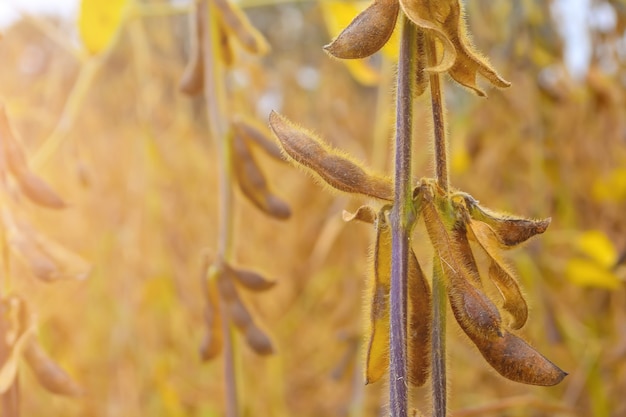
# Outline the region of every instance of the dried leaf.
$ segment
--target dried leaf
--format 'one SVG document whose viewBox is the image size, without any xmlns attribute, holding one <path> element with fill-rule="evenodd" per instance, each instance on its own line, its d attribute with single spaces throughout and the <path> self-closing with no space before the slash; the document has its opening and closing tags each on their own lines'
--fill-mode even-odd
<svg viewBox="0 0 626 417">
<path fill-rule="evenodd" d="M 179 89 L 184 93 L 192 96 L 202 93 L 204 86 L 204 63 L 202 45 L 203 33 L 205 29 L 205 25 L 206 17 L 201 14 L 206 12 L 206 8 L 202 7 L 200 3 L 195 3 L 190 15 L 190 42 L 189 57 L 183 74 L 179 83 Z"/>
<path fill-rule="evenodd" d="M 358 15 L 354 19 L 329 45 L 323 47 L 330 54 L 338 58 L 345 59 L 351 59 L 364 58 L 369 56 L 380 50 L 383 46 L 390 38 L 396 24 L 399 7 L 397 0 L 375 0 L 370 6 Z"/>
<path fill-rule="evenodd" d="M 83 389 L 54 361 L 50 358 L 40 345 L 35 337 L 31 337 L 24 351 L 24 356 L 26 361 L 35 374 L 36 378 L 42 386 L 50 392 L 55 394 L 74 397 L 83 395 Z"/>
<path fill-rule="evenodd" d="M 487 362 L 501 375 L 511 380 L 526 384 L 544 386 L 554 386 L 563 380 L 567 374 L 520 338 L 506 331 L 503 336 L 495 339 L 488 340 L 475 335 L 473 336 L 466 331 L 470 336 Z"/>
<path fill-rule="evenodd" d="M 373 208 L 369 206 L 360 206 L 355 213 L 350 213 L 344 210 L 342 214 L 342 217 L 345 222 L 357 221 L 361 221 L 366 223 L 373 224 L 377 221 L 377 215 Z"/>
<path fill-rule="evenodd" d="M 370 311 L 369 330 L 365 333 L 370 336 L 367 343 L 366 364 L 366 384 L 374 383 L 385 375 L 389 366 L 389 339 L 390 325 L 389 296 L 391 280 L 391 229 L 388 224 L 383 211 L 378 214 L 378 220 L 376 224 L 376 239 L 374 249 L 374 277 L 371 281 L 369 290 L 371 302 Z"/>
<path fill-rule="evenodd" d="M 213 2 L 221 16 L 225 28 L 228 33 L 234 36 L 245 49 L 254 54 L 263 55 L 269 51 L 269 46 L 263 35 L 252 25 L 242 10 L 232 2 L 227 0 L 214 0 Z"/>
<path fill-rule="evenodd" d="M 500 255 L 500 250 L 498 237 L 490 226 L 480 221 L 470 220 L 470 229 L 473 236 L 491 260 L 489 275 L 504 300 L 503 308 L 511 314 L 513 321 L 510 325 L 512 329 L 519 329 L 525 325 L 528 315 L 528 309 L 527 305 L 517 281 Z"/>
<path fill-rule="evenodd" d="M 391 201 L 394 197 L 392 181 L 387 177 L 369 172 L 347 156 L 330 147 L 312 133 L 304 129 L 298 127 L 276 112 L 272 111 L 270 115 L 270 127 L 278 139 L 283 149 L 295 162 L 310 169 L 318 175 L 328 184 L 338 190 L 350 193 L 356 193 Z"/>
<path fill-rule="evenodd" d="M 453 66 L 457 56 L 455 45 L 451 41 L 441 26 L 440 14 L 440 11 L 431 12 L 430 3 L 427 3 L 423 0 L 400 0 L 399 2 L 402 9 L 409 19 L 415 24 L 427 35 L 427 39 L 436 39 L 440 41 L 443 47 L 443 56 L 441 61 L 436 65 L 431 67 L 425 68 L 425 71 L 436 72 L 443 72 L 448 70 Z M 444 4 L 451 0 L 438 1 L 437 7 L 441 7 L 445 8 Z"/>
<path fill-rule="evenodd" d="M 45 207 L 59 209 L 65 207 L 65 203 L 52 189 L 46 182 L 37 176 L 29 169 L 25 155 L 19 143 L 13 134 L 10 125 L 4 106 L 0 105 L 0 153 L 9 170 L 19 185 L 21 192 L 29 198 L 32 202 Z"/>
<path fill-rule="evenodd" d="M 250 121 L 238 116 L 233 120 L 233 127 L 238 135 L 250 143 L 253 143 L 265 151 L 266 154 L 279 161 L 283 162 L 286 161 L 278 146 L 273 140 L 271 140 L 261 127 Z"/>
<path fill-rule="evenodd" d="M 426 69 L 430 71 L 439 72 L 447 71 L 452 78 L 460 84 L 472 89 L 480 96 L 486 95 L 477 85 L 476 80 L 477 73 L 484 77 L 494 85 L 501 88 L 507 87 L 511 84 L 500 77 L 483 56 L 474 49 L 467 33 L 465 26 L 461 4 L 460 0 L 439 0 L 435 2 L 423 0 L 400 0 L 400 4 L 407 15 L 416 25 L 426 31 L 426 33 L 437 38 L 443 44 L 444 54 L 442 61 L 436 66 Z"/>
<path fill-rule="evenodd" d="M 233 163 L 236 177 L 240 188 L 243 194 L 260 210 L 274 218 L 281 220 L 288 219 L 291 215 L 291 211 L 288 205 L 270 192 L 267 182 L 247 144 L 236 132 L 233 136 L 233 148 L 234 154 Z"/>
<path fill-rule="evenodd" d="M 428 376 L 430 363 L 431 330 L 430 326 L 432 314 L 432 304 L 430 288 L 412 249 L 409 254 L 408 275 L 408 327 L 407 331 L 408 347 L 408 379 L 411 384 L 415 386 L 422 386 L 426 381 Z"/>
<path fill-rule="evenodd" d="M 543 233 L 547 228 L 551 222 L 551 218 L 540 220 L 534 220 L 497 213 L 482 207 L 478 203 L 474 198 L 467 194 L 462 194 L 466 202 L 471 218 L 488 224 L 496 234 L 501 245 L 505 248 L 513 247 L 523 242 L 537 234 Z"/>
</svg>

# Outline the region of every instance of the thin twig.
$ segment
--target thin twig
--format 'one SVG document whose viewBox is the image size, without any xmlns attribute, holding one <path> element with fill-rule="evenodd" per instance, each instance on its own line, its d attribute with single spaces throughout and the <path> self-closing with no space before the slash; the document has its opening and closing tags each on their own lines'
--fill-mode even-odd
<svg viewBox="0 0 626 417">
<path fill-rule="evenodd" d="M 407 301 L 407 286 L 410 234 L 414 220 L 411 186 L 411 165 L 413 106 L 416 64 L 416 27 L 404 16 L 403 22 L 400 49 L 397 84 L 395 170 L 395 203 L 391 212 L 392 244 L 392 254 L 390 304 L 390 413 L 391 417 L 406 417 L 408 405 L 407 356 Z"/>
</svg>

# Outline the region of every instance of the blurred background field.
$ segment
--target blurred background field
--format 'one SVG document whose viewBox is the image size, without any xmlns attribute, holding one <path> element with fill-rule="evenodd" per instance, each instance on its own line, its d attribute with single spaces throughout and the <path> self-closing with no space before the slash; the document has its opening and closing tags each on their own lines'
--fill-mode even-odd
<svg viewBox="0 0 626 417">
<path fill-rule="evenodd" d="M 200 256 L 205 249 L 215 252 L 218 223 L 217 164 L 214 140 L 209 137 L 203 100 L 182 95 L 177 88 L 188 54 L 187 2 L 137 2 L 105 50 L 91 57 L 83 51 L 74 21 L 27 14 L 0 32 L 0 97 L 31 160 L 31 166 L 63 196 L 69 208 L 54 212 L 23 204 L 35 226 L 91 262 L 94 271 L 86 281 L 40 282 L 17 260 L 11 263 L 12 286 L 37 313 L 40 338 L 47 350 L 87 391 L 80 399 L 66 399 L 45 392 L 23 366 L 20 375 L 24 416 L 219 416 L 224 413 L 221 358 L 202 364 L 197 351 L 203 334 Z M 553 217 L 549 231 L 510 255 L 532 311 L 522 334 L 539 350 L 570 374 L 563 383 L 550 389 L 511 383 L 492 371 L 453 320 L 449 322 L 450 411 L 456 416 L 626 416 L 626 265 L 626 2 L 592 0 L 597 16 L 607 12 L 610 20 L 585 26 L 592 52 L 587 67 L 574 71 L 565 63 L 564 19 L 546 1 L 471 0 L 465 3 L 475 43 L 513 87 L 503 90 L 489 89 L 485 100 L 448 82 L 446 91 L 451 149 L 452 184 L 490 207 L 534 217 Z M 280 281 L 272 290 L 247 300 L 275 342 L 277 355 L 259 358 L 239 338 L 240 402 L 244 416 L 379 416 L 385 408 L 385 382 L 363 387 L 361 342 L 363 289 L 371 268 L 368 254 L 373 232 L 362 224 L 344 224 L 341 210 L 354 209 L 366 201 L 327 193 L 305 174 L 286 164 L 258 157 L 274 191 L 290 204 L 293 215 L 287 222 L 268 219 L 236 191 L 235 259 Z M 382 54 L 351 68 L 326 56 L 321 47 L 331 39 L 327 25 L 332 19 L 317 2 L 275 2 L 246 0 L 244 10 L 273 47 L 269 55 L 258 59 L 236 49 L 236 63 L 230 74 L 233 109 L 265 123 L 270 110 L 277 110 L 381 170 L 389 170 L 393 129 L 393 58 Z M 427 102 L 424 98 L 417 106 L 415 177 L 431 176 Z M 427 265 L 427 241 L 423 225 L 416 229 L 415 245 Z M 411 398 L 423 410 L 427 389 L 418 389 Z"/>
</svg>

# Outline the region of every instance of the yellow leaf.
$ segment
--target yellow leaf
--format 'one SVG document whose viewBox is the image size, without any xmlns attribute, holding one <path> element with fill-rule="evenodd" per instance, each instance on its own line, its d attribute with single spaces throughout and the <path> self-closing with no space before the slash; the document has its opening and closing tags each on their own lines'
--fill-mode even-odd
<svg viewBox="0 0 626 417">
<path fill-rule="evenodd" d="M 464 173 L 469 169 L 471 161 L 470 155 L 465 147 L 461 147 L 463 148 L 458 148 L 452 152 L 451 164 L 451 168 L 454 173 L 460 174 Z"/>
<path fill-rule="evenodd" d="M 593 183 L 592 193 L 594 200 L 601 202 L 609 201 L 612 202 L 620 202 L 626 200 L 626 168 L 619 168 L 612 171 L 608 178 L 599 178 Z"/>
<path fill-rule="evenodd" d="M 78 27 L 80 36 L 84 45 L 88 52 L 95 55 L 103 51 L 111 42 L 121 23 L 123 15 L 123 10 L 128 0 L 82 0 L 78 20 Z"/>
<path fill-rule="evenodd" d="M 610 289 L 617 289 L 620 285 L 620 281 L 617 276 L 594 261 L 580 258 L 573 258 L 568 263 L 566 267 L 566 275 L 569 280 L 576 285 L 583 286 L 596 287 Z"/>
<path fill-rule="evenodd" d="M 598 230 L 590 230 L 580 235 L 576 242 L 576 247 L 581 251 L 599 264 L 603 268 L 608 269 L 612 267 L 616 261 L 618 254 L 613 244 L 603 232 Z"/>
</svg>

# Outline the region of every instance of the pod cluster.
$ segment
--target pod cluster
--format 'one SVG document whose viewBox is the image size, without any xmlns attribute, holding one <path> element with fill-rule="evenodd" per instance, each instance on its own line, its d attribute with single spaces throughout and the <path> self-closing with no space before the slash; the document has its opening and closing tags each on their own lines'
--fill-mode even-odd
<svg viewBox="0 0 626 417">
<path fill-rule="evenodd" d="M 190 51 L 188 60 L 179 84 L 180 91 L 190 96 L 202 94 L 205 88 L 205 77 L 212 77 L 215 65 L 230 69 L 234 64 L 235 52 L 232 45 L 236 43 L 249 53 L 261 56 L 269 51 L 269 46 L 262 34 L 254 28 L 242 10 L 229 0 L 196 1 L 190 15 Z M 206 330 L 200 349 L 202 360 L 209 360 L 217 356 L 223 347 L 222 333 L 226 325 L 221 322 L 224 318 L 242 332 L 249 346 L 258 354 L 265 355 L 272 353 L 274 349 L 269 336 L 261 329 L 239 291 L 262 292 L 271 288 L 275 282 L 267 280 L 258 273 L 231 265 L 224 259 L 218 259 L 212 265 L 205 256 L 201 274 L 206 301 L 204 320 Z M 226 142 L 231 160 L 227 165 L 232 172 L 232 178 L 243 196 L 256 208 L 273 219 L 286 220 L 291 216 L 290 206 L 274 193 L 258 161 L 259 153 L 281 162 L 285 161 L 279 148 L 266 132 L 267 128 L 242 115 L 235 114 L 227 109 L 230 114 L 226 136 L 214 139 Z M 207 39 L 216 39 L 217 45 L 207 45 Z M 217 56 L 209 56 L 207 52 L 216 53 Z M 215 105 L 207 102 L 207 106 Z"/>
<path fill-rule="evenodd" d="M 414 186 L 413 207 L 417 219 L 423 219 L 434 252 L 433 269 L 444 279 L 451 308 L 459 325 L 476 346 L 488 363 L 504 377 L 522 383 L 547 386 L 558 384 L 567 374 L 512 332 L 526 324 L 528 308 L 516 278 L 502 257 L 502 252 L 518 245 L 547 229 L 551 219 L 535 220 L 500 214 L 483 207 L 470 195 L 459 191 L 443 192 L 433 179 L 422 179 Z M 311 132 L 296 125 L 277 113 L 271 113 L 270 126 L 285 154 L 296 164 L 305 168 L 334 189 L 391 201 L 393 185 L 389 178 L 371 171 L 361 163 L 332 148 Z M 366 367 L 366 383 L 378 381 L 387 372 L 389 364 L 389 303 L 391 264 L 391 233 L 387 216 L 391 206 L 387 203 L 379 212 L 365 205 L 352 214 L 344 213 L 344 220 L 358 220 L 373 224 L 376 232 L 374 248 L 374 275 L 369 287 L 370 313 L 367 344 Z M 409 254 L 407 312 L 408 379 L 412 385 L 424 384 L 429 372 L 432 301 L 430 287 L 412 250 Z M 498 290 L 501 300 L 495 302 L 486 293 L 470 241 L 484 253 L 489 263 L 488 276 Z"/>
<path fill-rule="evenodd" d="M 49 238 L 32 226 L 24 214 L 23 205 L 29 202 L 46 209 L 62 209 L 67 205 L 48 183 L 30 169 L 25 152 L 11 126 L 4 106 L 0 104 L 0 226 L 11 252 L 19 258 L 36 278 L 48 283 L 66 279 L 85 279 L 91 271 L 91 266 L 83 259 L 57 242 Z M 27 301 L 18 295 L 10 293 L 0 298 L 0 393 L 6 392 L 16 380 L 19 363 L 24 359 L 41 385 L 51 393 L 68 396 L 80 396 L 83 392 L 82 388 L 52 359 L 48 355 L 40 344 L 37 336 L 35 315 L 29 310 Z M 7 253 L 3 262 L 8 262 Z"/>
<path fill-rule="evenodd" d="M 243 335 L 248 345 L 252 350 L 261 355 L 267 355 L 275 352 L 270 338 L 258 324 L 240 294 L 240 290 L 245 290 L 256 293 L 265 291 L 275 286 L 275 281 L 268 280 L 258 273 L 254 271 L 236 268 L 223 261 L 218 262 L 209 268 L 207 258 L 203 271 L 208 270 L 208 279 L 203 279 L 207 301 L 204 313 L 204 319 L 207 330 L 200 349 L 200 355 L 203 360 L 210 360 L 219 354 L 222 347 L 221 314 L 225 311 L 236 327 Z"/>
<path fill-rule="evenodd" d="M 426 66 L 425 55 L 420 53 L 418 66 L 416 94 L 421 94 L 426 88 L 427 80 L 423 72 L 440 73 L 448 73 L 452 79 L 461 85 L 470 89 L 480 96 L 486 95 L 477 85 L 477 73 L 499 88 L 511 86 L 509 82 L 505 80 L 491 67 L 486 58 L 473 48 L 471 40 L 465 26 L 461 0 L 375 0 L 362 12 L 329 44 L 323 48 L 335 58 L 346 59 L 365 58 L 377 52 L 387 43 L 396 25 L 400 11 L 406 15 L 411 22 L 418 27 L 416 41 L 419 51 L 424 51 L 425 42 L 430 39 L 436 40 L 441 46 L 442 53 L 435 66 Z"/>
</svg>

